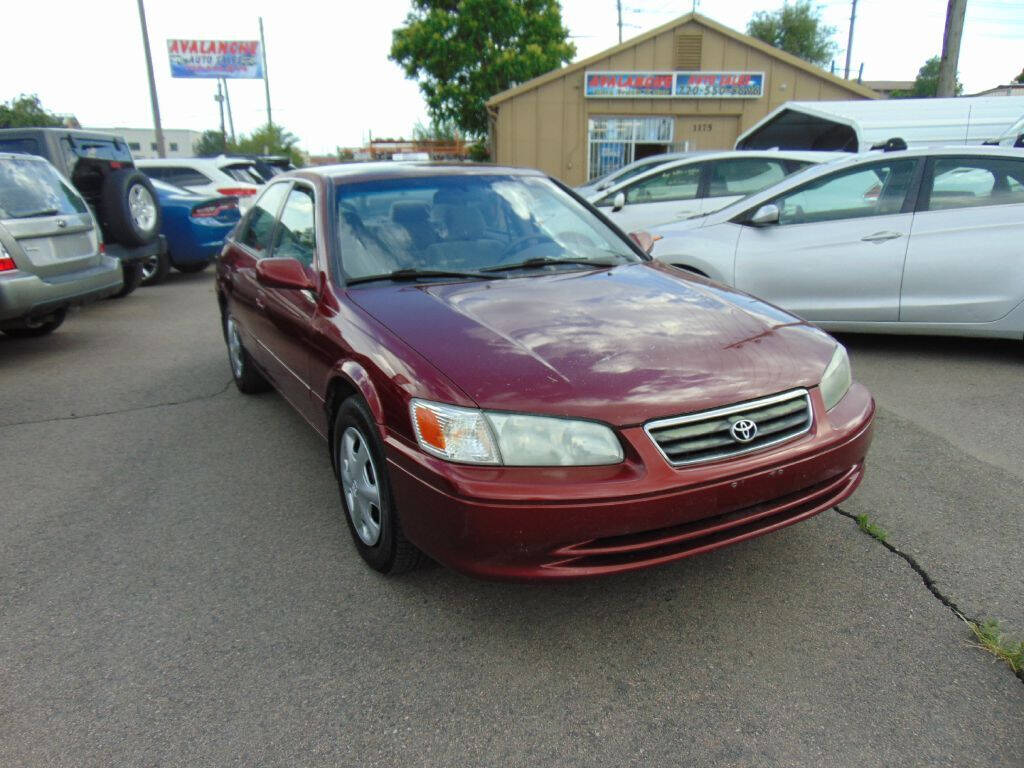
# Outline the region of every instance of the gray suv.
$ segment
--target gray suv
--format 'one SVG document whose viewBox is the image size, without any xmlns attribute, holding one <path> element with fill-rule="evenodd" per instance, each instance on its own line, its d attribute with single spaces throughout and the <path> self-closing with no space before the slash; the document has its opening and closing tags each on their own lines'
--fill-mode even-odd
<svg viewBox="0 0 1024 768">
<path fill-rule="evenodd" d="M 129 148 L 123 138 L 99 132 L 58 128 L 19 128 L 0 130 L 0 152 L 15 152 L 36 155 L 49 160 L 72 184 L 89 205 L 100 227 L 107 254 L 121 260 L 124 279 L 123 287 L 117 296 L 127 295 L 140 284 L 143 276 L 143 261 L 166 251 L 166 239 L 161 235 L 162 215 L 157 195 L 148 178 L 136 168 Z"/>
<path fill-rule="evenodd" d="M 0 153 L 0 331 L 11 336 L 42 336 L 54 330 L 64 321 L 69 305 L 89 302 L 117 293 L 123 287 L 122 268 L 118 260 L 103 253 L 98 227 L 86 202 L 46 159 L 20 154 Z"/>
</svg>

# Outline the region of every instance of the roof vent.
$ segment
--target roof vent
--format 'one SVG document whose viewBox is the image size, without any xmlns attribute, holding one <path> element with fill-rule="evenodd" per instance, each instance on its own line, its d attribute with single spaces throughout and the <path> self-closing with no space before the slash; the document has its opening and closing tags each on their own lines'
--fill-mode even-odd
<svg viewBox="0 0 1024 768">
<path fill-rule="evenodd" d="M 676 70 L 700 70 L 701 66 L 703 34 L 677 34 L 675 38 L 674 62 Z"/>
<path fill-rule="evenodd" d="M 884 152 L 899 151 L 908 149 L 906 141 L 899 137 L 893 137 L 884 142 L 876 144 L 870 147 L 873 150 L 881 150 Z"/>
</svg>

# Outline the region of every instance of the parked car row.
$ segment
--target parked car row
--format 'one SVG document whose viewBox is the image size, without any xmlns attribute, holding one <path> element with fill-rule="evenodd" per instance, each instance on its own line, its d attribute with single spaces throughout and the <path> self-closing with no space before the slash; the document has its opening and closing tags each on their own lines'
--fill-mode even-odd
<svg viewBox="0 0 1024 768">
<path fill-rule="evenodd" d="M 108 297 L 125 297 L 141 284 L 160 283 L 172 266 L 186 273 L 207 267 L 240 217 L 239 198 L 227 193 L 241 191 L 228 187 L 213 196 L 152 180 L 136 167 L 126 143 L 116 136 L 78 130 L 33 128 L 0 130 L 0 331 L 15 336 L 39 336 L 53 331 L 64 321 L 69 307 Z M 254 180 L 245 194 L 256 193 L 264 177 L 256 175 L 258 162 L 269 179 L 281 169 L 282 158 L 219 158 L 233 174 L 242 175 L 251 166 Z"/>
</svg>

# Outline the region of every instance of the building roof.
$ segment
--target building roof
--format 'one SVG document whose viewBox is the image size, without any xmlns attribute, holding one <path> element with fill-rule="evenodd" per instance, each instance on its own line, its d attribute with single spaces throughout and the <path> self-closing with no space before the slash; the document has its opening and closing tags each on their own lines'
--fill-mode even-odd
<svg viewBox="0 0 1024 768">
<path fill-rule="evenodd" d="M 788 65 L 826 80 L 833 84 L 849 90 L 852 94 L 866 98 L 878 98 L 879 94 L 867 87 L 831 74 L 817 66 L 755 38 L 732 29 L 700 14 L 691 12 L 592 56 L 551 71 L 492 96 L 487 102 L 487 106 L 494 106 L 524 92 L 529 91 L 568 74 L 582 70 L 604 59 L 635 46 L 679 26 L 692 22 L 753 48 Z"/>
</svg>

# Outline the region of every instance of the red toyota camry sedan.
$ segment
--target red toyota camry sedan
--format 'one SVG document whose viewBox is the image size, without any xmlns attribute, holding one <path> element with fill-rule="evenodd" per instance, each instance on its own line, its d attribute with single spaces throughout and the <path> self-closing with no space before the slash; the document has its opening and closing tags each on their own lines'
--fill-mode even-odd
<svg viewBox="0 0 1024 768">
<path fill-rule="evenodd" d="M 861 481 L 875 406 L 865 387 L 853 382 L 845 349 L 826 333 L 746 294 L 652 262 L 642 248 L 563 186 L 538 172 L 486 166 L 386 163 L 319 168 L 275 176 L 227 243 L 218 262 L 216 290 L 234 380 L 245 394 L 274 387 L 326 439 L 355 548 L 371 568 L 394 574 L 414 566 L 423 553 L 454 568 L 477 576 L 522 579 L 568 579 L 642 568 L 726 546 L 801 521 L 846 499 Z"/>
</svg>

